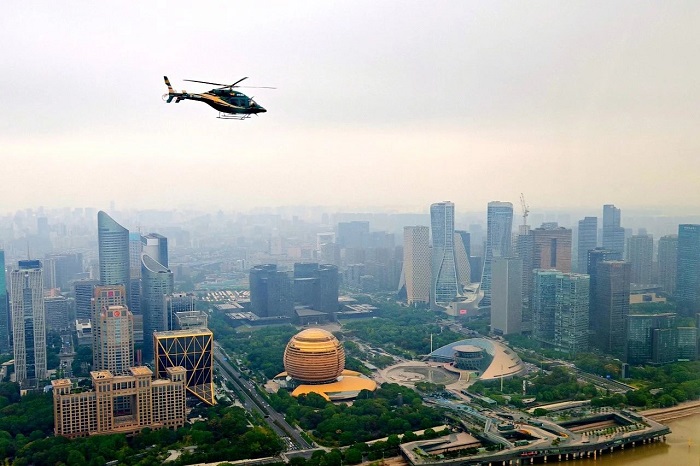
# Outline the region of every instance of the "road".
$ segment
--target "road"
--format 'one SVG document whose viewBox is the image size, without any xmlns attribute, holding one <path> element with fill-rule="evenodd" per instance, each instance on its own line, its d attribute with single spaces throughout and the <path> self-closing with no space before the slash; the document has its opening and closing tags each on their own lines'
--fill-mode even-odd
<svg viewBox="0 0 700 466">
<path fill-rule="evenodd" d="M 300 432 L 286 422 L 283 415 L 274 410 L 266 401 L 255 389 L 251 383 L 241 379 L 240 374 L 229 364 L 228 359 L 216 341 L 214 344 L 214 358 L 217 365 L 225 374 L 237 387 L 239 392 L 243 398 L 241 402 L 247 411 L 254 411 L 259 413 L 264 417 L 265 421 L 276 434 L 284 439 L 288 447 L 290 447 L 290 441 L 297 447 L 302 450 L 314 448 L 314 446 L 310 444 L 300 435 Z"/>
</svg>

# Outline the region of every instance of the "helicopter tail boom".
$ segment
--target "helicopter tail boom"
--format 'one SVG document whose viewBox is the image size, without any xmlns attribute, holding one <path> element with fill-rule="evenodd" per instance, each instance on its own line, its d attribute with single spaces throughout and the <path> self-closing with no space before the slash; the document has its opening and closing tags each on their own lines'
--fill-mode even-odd
<svg viewBox="0 0 700 466">
<path fill-rule="evenodd" d="M 164 80 L 167 87 L 168 87 L 167 102 L 167 103 L 171 103 L 174 98 L 177 98 L 175 103 L 179 103 L 182 99 L 181 97 L 182 93 L 178 93 L 174 91 L 167 76 L 164 76 Z"/>
</svg>

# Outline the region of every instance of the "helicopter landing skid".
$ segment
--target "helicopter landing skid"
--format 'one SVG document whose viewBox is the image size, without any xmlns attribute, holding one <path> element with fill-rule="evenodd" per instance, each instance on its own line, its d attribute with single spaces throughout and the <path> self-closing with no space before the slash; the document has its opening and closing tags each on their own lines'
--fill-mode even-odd
<svg viewBox="0 0 700 466">
<path fill-rule="evenodd" d="M 218 117 L 216 118 L 221 119 L 222 119 L 244 120 L 249 118 L 252 116 L 249 114 L 234 114 L 224 113 L 220 112 Z"/>
</svg>

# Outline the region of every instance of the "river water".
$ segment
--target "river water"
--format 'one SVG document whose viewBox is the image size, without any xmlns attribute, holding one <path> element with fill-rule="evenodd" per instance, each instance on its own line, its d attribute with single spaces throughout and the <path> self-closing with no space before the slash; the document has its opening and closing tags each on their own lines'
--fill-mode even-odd
<svg viewBox="0 0 700 466">
<path fill-rule="evenodd" d="M 615 466 L 700 466 L 700 415 L 697 414 L 663 423 L 668 425 L 672 431 L 665 441 L 642 445 L 632 448 L 628 446 L 625 450 L 616 449 L 612 454 L 607 453 L 594 460 L 593 458 L 560 463 L 564 465 Z"/>
</svg>

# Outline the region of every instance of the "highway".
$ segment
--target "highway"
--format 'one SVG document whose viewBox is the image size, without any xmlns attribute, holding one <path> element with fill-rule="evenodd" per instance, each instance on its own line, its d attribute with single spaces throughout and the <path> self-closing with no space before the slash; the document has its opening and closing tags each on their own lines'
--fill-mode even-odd
<svg viewBox="0 0 700 466">
<path fill-rule="evenodd" d="M 231 380 L 237 387 L 239 392 L 242 396 L 241 402 L 247 411 L 254 411 L 259 413 L 272 430 L 286 442 L 288 447 L 296 446 L 299 449 L 305 450 L 315 448 L 300 435 L 300 432 L 286 422 L 283 415 L 274 410 L 256 390 L 254 385 L 251 382 L 241 379 L 239 372 L 234 369 L 228 361 L 228 358 L 216 341 L 214 344 L 214 360 L 223 373 L 225 373 L 226 378 Z M 294 444 L 290 446 L 290 442 Z"/>
</svg>

